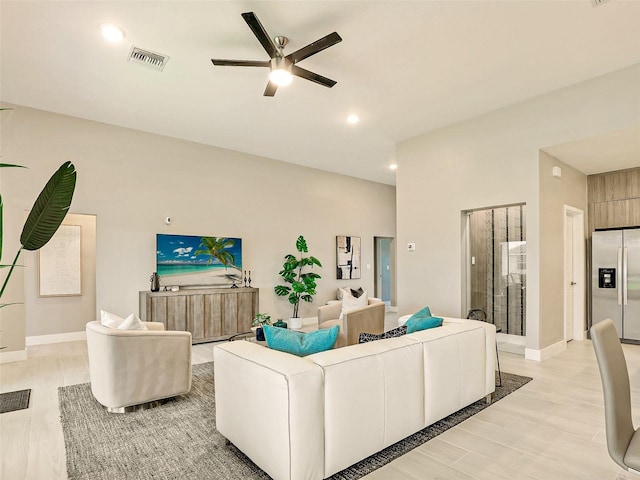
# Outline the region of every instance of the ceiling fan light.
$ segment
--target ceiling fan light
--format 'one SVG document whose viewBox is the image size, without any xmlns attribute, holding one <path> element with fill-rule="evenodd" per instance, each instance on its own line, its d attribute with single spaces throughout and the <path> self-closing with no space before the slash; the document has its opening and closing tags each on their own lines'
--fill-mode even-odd
<svg viewBox="0 0 640 480">
<path fill-rule="evenodd" d="M 274 83 L 279 86 L 284 86 L 289 85 L 292 81 L 292 74 L 285 69 L 275 69 L 270 72 L 269 77 L 270 81 Z"/>
<path fill-rule="evenodd" d="M 125 34 L 123 30 L 115 25 L 111 24 L 104 23 L 99 26 L 101 32 L 103 37 L 108 41 L 114 43 L 120 42 L 124 38 Z"/>
</svg>

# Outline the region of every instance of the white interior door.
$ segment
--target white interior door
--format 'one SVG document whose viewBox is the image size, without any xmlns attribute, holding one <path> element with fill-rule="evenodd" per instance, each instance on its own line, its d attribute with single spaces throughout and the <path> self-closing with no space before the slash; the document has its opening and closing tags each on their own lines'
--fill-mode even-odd
<svg viewBox="0 0 640 480">
<path fill-rule="evenodd" d="M 565 217 L 564 261 L 564 279 L 565 299 L 564 303 L 565 331 L 565 340 L 569 341 L 574 339 L 574 302 L 575 273 L 574 262 L 575 258 L 574 251 L 574 217 L 567 211 Z"/>
<path fill-rule="evenodd" d="M 586 247 L 584 211 L 565 204 L 564 209 L 565 232 L 564 249 L 564 295 L 565 299 L 564 306 L 565 340 L 584 340 L 586 335 Z"/>
</svg>

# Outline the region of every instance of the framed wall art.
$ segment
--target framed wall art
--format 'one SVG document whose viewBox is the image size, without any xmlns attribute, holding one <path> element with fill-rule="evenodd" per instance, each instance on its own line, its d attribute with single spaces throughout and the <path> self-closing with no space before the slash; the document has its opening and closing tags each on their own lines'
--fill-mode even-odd
<svg viewBox="0 0 640 480">
<path fill-rule="evenodd" d="M 40 297 L 59 296 L 82 296 L 81 279 L 81 225 L 60 225 L 58 230 L 48 243 L 38 251 L 38 284 Z"/>
<path fill-rule="evenodd" d="M 337 279 L 361 279 L 361 238 L 353 236 L 336 236 L 337 274 Z"/>
</svg>

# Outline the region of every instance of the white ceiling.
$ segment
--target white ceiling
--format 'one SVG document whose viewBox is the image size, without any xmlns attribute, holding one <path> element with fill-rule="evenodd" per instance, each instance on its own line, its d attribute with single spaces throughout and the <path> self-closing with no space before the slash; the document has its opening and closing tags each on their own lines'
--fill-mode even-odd
<svg viewBox="0 0 640 480">
<path fill-rule="evenodd" d="M 559 159 L 588 175 L 640 166 L 640 127 L 606 133 L 590 138 L 555 146 L 542 148 L 546 152 L 554 157 Z"/>
<path fill-rule="evenodd" d="M 386 168 L 394 159 L 397 142 L 640 62 L 640 1 L 612 0 L 596 8 L 590 0 L 480 1 L 164 1 L 0 1 L 1 30 L 1 96 L 3 101 L 222 147 L 394 185 L 394 174 Z M 266 60 L 266 54 L 239 14 L 253 10 L 270 34 L 290 37 L 287 54 L 336 30 L 344 41 L 300 63 L 303 67 L 338 81 L 332 90 L 298 78 L 288 87 L 281 87 L 274 98 L 263 97 L 268 69 L 212 66 L 210 58 Z M 126 61 L 132 45 L 171 56 L 162 73 Z M 127 36 L 121 44 L 108 44 L 99 36 L 98 25 L 106 21 L 123 27 Z M 355 111 L 362 119 L 357 126 L 346 125 L 345 117 Z M 598 171 L 598 159 L 589 158 L 579 169 Z M 551 154 L 563 160 L 562 147 Z M 630 166 L 638 166 L 637 154 Z"/>
</svg>

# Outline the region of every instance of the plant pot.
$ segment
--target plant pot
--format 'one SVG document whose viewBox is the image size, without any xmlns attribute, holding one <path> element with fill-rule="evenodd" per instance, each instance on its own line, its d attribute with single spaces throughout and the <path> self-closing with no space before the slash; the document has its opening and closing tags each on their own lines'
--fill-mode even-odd
<svg viewBox="0 0 640 480">
<path fill-rule="evenodd" d="M 302 319 L 298 317 L 291 317 L 293 318 L 289 318 L 289 329 L 293 329 L 296 330 L 301 328 L 302 326 Z"/>
<path fill-rule="evenodd" d="M 264 331 L 262 327 L 258 327 L 256 330 L 256 340 L 259 341 L 265 341 Z"/>
</svg>

